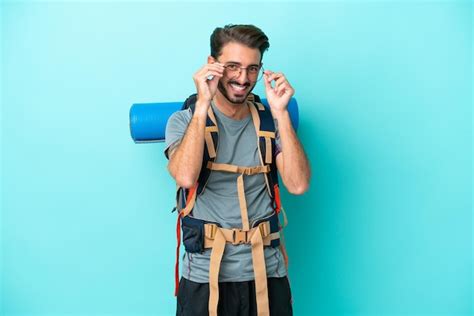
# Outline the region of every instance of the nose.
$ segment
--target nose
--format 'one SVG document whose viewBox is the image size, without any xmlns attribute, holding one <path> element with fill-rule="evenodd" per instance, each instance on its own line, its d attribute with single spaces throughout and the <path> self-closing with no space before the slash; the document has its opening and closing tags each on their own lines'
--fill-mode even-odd
<svg viewBox="0 0 474 316">
<path fill-rule="evenodd" d="M 239 82 L 238 83 L 243 85 L 244 84 L 248 83 L 247 68 L 241 69 L 243 68 L 241 68 L 238 73 L 237 77 L 234 79 Z"/>
</svg>

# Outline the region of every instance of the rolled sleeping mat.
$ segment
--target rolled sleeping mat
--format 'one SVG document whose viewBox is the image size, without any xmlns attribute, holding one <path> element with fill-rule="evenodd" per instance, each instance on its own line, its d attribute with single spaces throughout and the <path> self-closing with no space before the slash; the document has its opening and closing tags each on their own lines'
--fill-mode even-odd
<svg viewBox="0 0 474 316">
<path fill-rule="evenodd" d="M 169 118 L 174 112 L 181 110 L 184 102 L 172 102 L 150 103 L 136 103 L 132 105 L 129 115 L 131 137 L 135 143 L 143 143 L 164 142 L 165 136 L 166 125 Z M 297 130 L 299 122 L 299 115 L 297 102 L 295 98 L 291 98 L 288 107 L 291 121 L 294 129 Z M 263 106 L 269 107 L 267 99 L 261 99 Z"/>
</svg>

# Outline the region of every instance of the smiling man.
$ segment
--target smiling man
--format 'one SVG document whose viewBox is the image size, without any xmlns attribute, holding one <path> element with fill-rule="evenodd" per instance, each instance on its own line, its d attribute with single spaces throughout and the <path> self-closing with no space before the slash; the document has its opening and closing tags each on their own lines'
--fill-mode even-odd
<svg viewBox="0 0 474 316">
<path fill-rule="evenodd" d="M 215 29 L 210 38 L 211 53 L 206 62 L 193 76 L 197 93 L 186 100 L 188 108 L 173 114 L 167 123 L 165 156 L 169 159 L 168 170 L 177 183 L 178 246 L 180 242 L 180 225 L 182 229 L 185 249 L 182 272 L 177 291 L 177 315 L 292 315 L 291 292 L 287 276 L 288 260 L 281 240 L 278 216 L 281 209 L 279 197 L 278 172 L 288 192 L 302 195 L 309 187 L 310 170 L 307 158 L 291 124 L 287 106 L 295 91 L 282 73 L 263 69 L 263 54 L 269 47 L 268 37 L 254 25 L 228 25 Z M 265 108 L 251 91 L 262 78 L 269 107 Z"/>
</svg>

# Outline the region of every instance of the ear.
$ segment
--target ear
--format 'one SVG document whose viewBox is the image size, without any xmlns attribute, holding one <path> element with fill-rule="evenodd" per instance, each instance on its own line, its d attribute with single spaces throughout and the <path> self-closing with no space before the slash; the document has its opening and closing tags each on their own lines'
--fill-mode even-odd
<svg viewBox="0 0 474 316">
<path fill-rule="evenodd" d="M 207 59 L 207 63 L 215 63 L 216 61 L 214 57 L 210 55 L 209 55 Z"/>
</svg>

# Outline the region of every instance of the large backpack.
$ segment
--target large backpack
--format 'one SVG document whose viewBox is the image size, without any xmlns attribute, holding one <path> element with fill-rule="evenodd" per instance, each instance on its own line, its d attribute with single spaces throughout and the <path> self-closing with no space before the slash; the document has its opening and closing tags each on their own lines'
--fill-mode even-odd
<svg viewBox="0 0 474 316">
<path fill-rule="evenodd" d="M 181 226 L 183 233 L 183 242 L 186 251 L 192 253 L 201 252 L 207 248 L 212 248 L 210 270 L 209 268 L 210 288 L 209 309 L 210 315 L 217 315 L 218 289 L 218 278 L 220 263 L 226 243 L 231 243 L 235 244 L 248 243 L 252 244 L 252 254 L 257 294 L 257 306 L 259 314 L 268 315 L 269 311 L 265 264 L 263 252 L 263 246 L 280 247 L 283 255 L 287 263 L 287 254 L 281 239 L 280 231 L 286 224 L 286 217 L 284 213 L 284 226 L 280 225 L 279 214 L 282 209 L 280 200 L 279 185 L 276 162 L 275 127 L 270 109 L 263 105 L 258 95 L 249 94 L 247 101 L 255 128 L 257 136 L 257 142 L 261 165 L 252 167 L 244 167 L 235 165 L 215 163 L 217 155 L 219 138 L 217 121 L 211 106 L 209 106 L 205 130 L 205 141 L 204 152 L 201 170 L 196 184 L 190 189 L 177 186 L 176 197 L 176 208 L 178 212 L 178 217 L 176 229 L 177 239 L 175 274 L 175 296 L 178 292 L 179 282 L 179 249 L 181 242 Z M 241 174 L 237 179 L 237 185 L 242 218 L 242 228 L 223 229 L 220 224 L 203 220 L 189 216 L 193 208 L 197 196 L 203 193 L 210 175 L 212 171 L 230 172 Z M 253 228 L 249 226 L 243 181 L 243 176 L 249 176 L 263 172 L 268 193 L 272 201 L 274 212 L 268 217 L 254 223 Z M 197 98 L 197 94 L 193 94 L 186 99 L 182 106 L 182 110 L 190 108 L 193 114 Z"/>
</svg>

